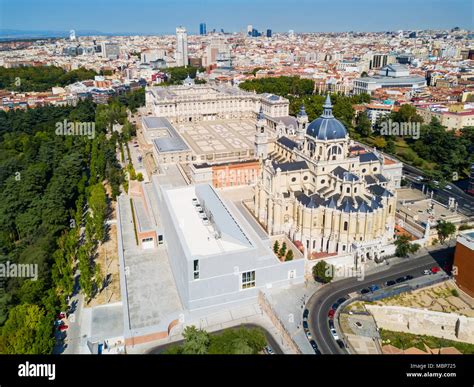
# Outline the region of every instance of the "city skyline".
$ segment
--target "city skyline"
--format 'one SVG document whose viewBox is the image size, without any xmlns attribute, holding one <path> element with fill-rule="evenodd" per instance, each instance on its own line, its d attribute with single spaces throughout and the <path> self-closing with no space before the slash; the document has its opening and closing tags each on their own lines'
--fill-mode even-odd
<svg viewBox="0 0 474 387">
<path fill-rule="evenodd" d="M 261 32 L 269 28 L 276 32 L 285 32 L 291 29 L 298 33 L 305 32 L 340 32 L 353 31 L 368 32 L 422 29 L 448 29 L 457 26 L 467 29 L 471 28 L 473 11 L 471 2 L 466 0 L 455 0 L 448 3 L 438 0 L 423 1 L 419 0 L 399 0 L 396 7 L 389 13 L 374 0 L 363 0 L 356 4 L 347 0 L 333 4 L 318 0 L 304 0 L 294 4 L 289 4 L 280 0 L 273 2 L 270 8 L 261 0 L 252 1 L 244 0 L 235 1 L 230 4 L 223 4 L 215 0 L 207 0 L 199 3 L 189 0 L 179 4 L 141 0 L 132 3 L 119 0 L 112 8 L 109 0 L 96 1 L 86 0 L 72 7 L 57 0 L 48 0 L 40 4 L 30 0 L 20 1 L 21 6 L 1 0 L 2 17 L 0 23 L 0 34 L 5 35 L 26 32 L 61 32 L 73 29 L 80 34 L 92 34 L 96 32 L 111 34 L 174 34 L 176 26 L 183 25 L 192 34 L 199 34 L 199 23 L 206 22 L 208 31 L 223 29 L 227 32 L 238 32 L 245 31 L 247 25 L 251 24 Z M 89 12 L 87 19 L 79 17 Z M 161 21 L 160 15 L 165 16 Z"/>
</svg>

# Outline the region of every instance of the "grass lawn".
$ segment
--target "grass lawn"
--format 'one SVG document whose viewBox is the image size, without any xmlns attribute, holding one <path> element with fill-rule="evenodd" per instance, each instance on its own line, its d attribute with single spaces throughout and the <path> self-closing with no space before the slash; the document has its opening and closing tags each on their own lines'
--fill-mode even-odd
<svg viewBox="0 0 474 387">
<path fill-rule="evenodd" d="M 390 340 L 390 344 L 400 349 L 407 349 L 411 347 L 415 347 L 421 350 L 425 351 L 424 343 L 425 344 L 432 349 L 436 349 L 442 347 L 454 347 L 464 354 L 474 354 L 474 344 L 464 343 L 430 336 L 410 334 L 410 333 L 397 332 L 380 329 L 380 334 L 383 344 L 388 344 L 387 340 Z"/>
</svg>

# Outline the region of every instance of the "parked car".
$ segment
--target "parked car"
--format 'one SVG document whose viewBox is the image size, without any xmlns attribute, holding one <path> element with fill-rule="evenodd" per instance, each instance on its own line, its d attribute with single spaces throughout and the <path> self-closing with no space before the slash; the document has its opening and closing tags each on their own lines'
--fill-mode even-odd
<svg viewBox="0 0 474 387">
<path fill-rule="evenodd" d="M 424 270 L 423 273 L 425 275 L 430 275 L 433 273 L 429 270 Z"/>
<path fill-rule="evenodd" d="M 445 188 L 451 190 L 452 188 L 452 186 L 448 184 L 448 185 L 445 186 Z"/>
<path fill-rule="evenodd" d="M 307 336 L 308 340 L 312 340 L 312 336 L 310 332 L 308 330 L 306 333 L 306 338 Z"/>
<path fill-rule="evenodd" d="M 61 312 L 55 317 L 59 320 L 66 318 L 66 314 L 65 312 Z"/>
<path fill-rule="evenodd" d="M 340 339 L 336 340 L 336 341 L 338 345 L 341 349 L 345 348 L 345 346 L 344 342 Z"/>
<path fill-rule="evenodd" d="M 335 340 L 339 340 L 339 337 L 336 330 L 333 327 L 330 331 L 332 335 Z"/>
<path fill-rule="evenodd" d="M 275 353 L 271 347 L 269 346 L 267 346 L 264 348 L 266 353 L 271 355 L 275 354 Z"/>
<path fill-rule="evenodd" d="M 365 294 L 370 293 L 370 289 L 368 288 L 364 288 L 360 290 L 361 295 L 362 294 Z"/>
<path fill-rule="evenodd" d="M 379 286 L 374 284 L 374 285 L 369 286 L 369 290 L 372 292 L 374 292 L 380 289 L 380 287 Z"/>
<path fill-rule="evenodd" d="M 307 330 L 309 329 L 308 322 L 307 321 L 303 321 L 303 327 L 306 331 Z"/>
<path fill-rule="evenodd" d="M 205 217 L 201 219 L 203 220 L 202 221 L 205 226 L 208 226 L 210 223 L 208 218 L 206 217 Z"/>
<path fill-rule="evenodd" d="M 332 329 L 334 328 L 334 321 L 333 320 L 329 320 L 328 325 L 329 323 L 329 328 Z"/>
<path fill-rule="evenodd" d="M 385 286 L 390 287 L 388 286 L 392 286 L 396 284 L 396 282 L 392 280 L 387 281 L 385 282 Z"/>
<path fill-rule="evenodd" d="M 59 331 L 66 331 L 68 329 L 68 325 L 64 324 L 63 324 L 58 327 Z"/>
<path fill-rule="evenodd" d="M 348 300 L 348 297 L 342 297 L 338 299 L 337 302 L 339 305 L 343 303 Z"/>
<path fill-rule="evenodd" d="M 440 267 L 436 266 L 437 267 L 432 267 L 431 269 L 431 273 L 434 274 L 438 273 L 441 269 Z"/>
<path fill-rule="evenodd" d="M 337 302 L 333 304 L 331 308 L 335 311 L 339 306 L 339 305 Z"/>
<path fill-rule="evenodd" d="M 320 354 L 322 352 L 320 352 L 318 347 L 315 341 L 313 340 L 311 340 L 310 342 L 310 346 L 311 345 L 313 349 L 316 354 Z"/>
<path fill-rule="evenodd" d="M 397 284 L 398 283 L 402 283 L 406 281 L 406 278 L 404 277 L 400 277 L 395 280 Z"/>
<path fill-rule="evenodd" d="M 412 275 L 409 275 L 405 276 L 406 281 L 412 280 L 414 277 Z"/>
<path fill-rule="evenodd" d="M 335 312 L 336 311 L 332 309 L 330 310 L 329 310 L 328 314 L 328 318 L 332 319 L 333 317 L 334 319 Z"/>
<path fill-rule="evenodd" d="M 303 319 L 307 319 L 309 315 L 309 310 L 307 309 L 305 309 L 303 313 Z"/>
</svg>

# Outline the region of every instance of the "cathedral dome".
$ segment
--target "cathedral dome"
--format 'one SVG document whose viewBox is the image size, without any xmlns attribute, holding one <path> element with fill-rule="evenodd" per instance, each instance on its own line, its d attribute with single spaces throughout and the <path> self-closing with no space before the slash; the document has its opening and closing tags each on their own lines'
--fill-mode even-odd
<svg viewBox="0 0 474 387">
<path fill-rule="evenodd" d="M 306 134 L 318 140 L 324 140 L 345 139 L 347 135 L 347 131 L 343 124 L 333 116 L 332 111 L 332 106 L 331 101 L 328 94 L 325 104 L 323 106 L 324 110 L 322 116 L 313 121 L 308 125 L 307 129 Z"/>
</svg>

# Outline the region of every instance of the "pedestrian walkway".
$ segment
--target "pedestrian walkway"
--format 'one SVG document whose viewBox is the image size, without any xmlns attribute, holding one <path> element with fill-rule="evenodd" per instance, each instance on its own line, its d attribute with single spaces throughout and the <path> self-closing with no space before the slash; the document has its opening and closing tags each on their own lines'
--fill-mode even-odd
<svg viewBox="0 0 474 387">
<path fill-rule="evenodd" d="M 274 313 L 292 340 L 303 354 L 312 354 L 314 352 L 304 331 L 303 326 L 303 313 L 309 298 L 322 286 L 314 281 L 307 281 L 303 284 L 294 285 L 288 288 L 265 289 L 264 294 Z"/>
</svg>

